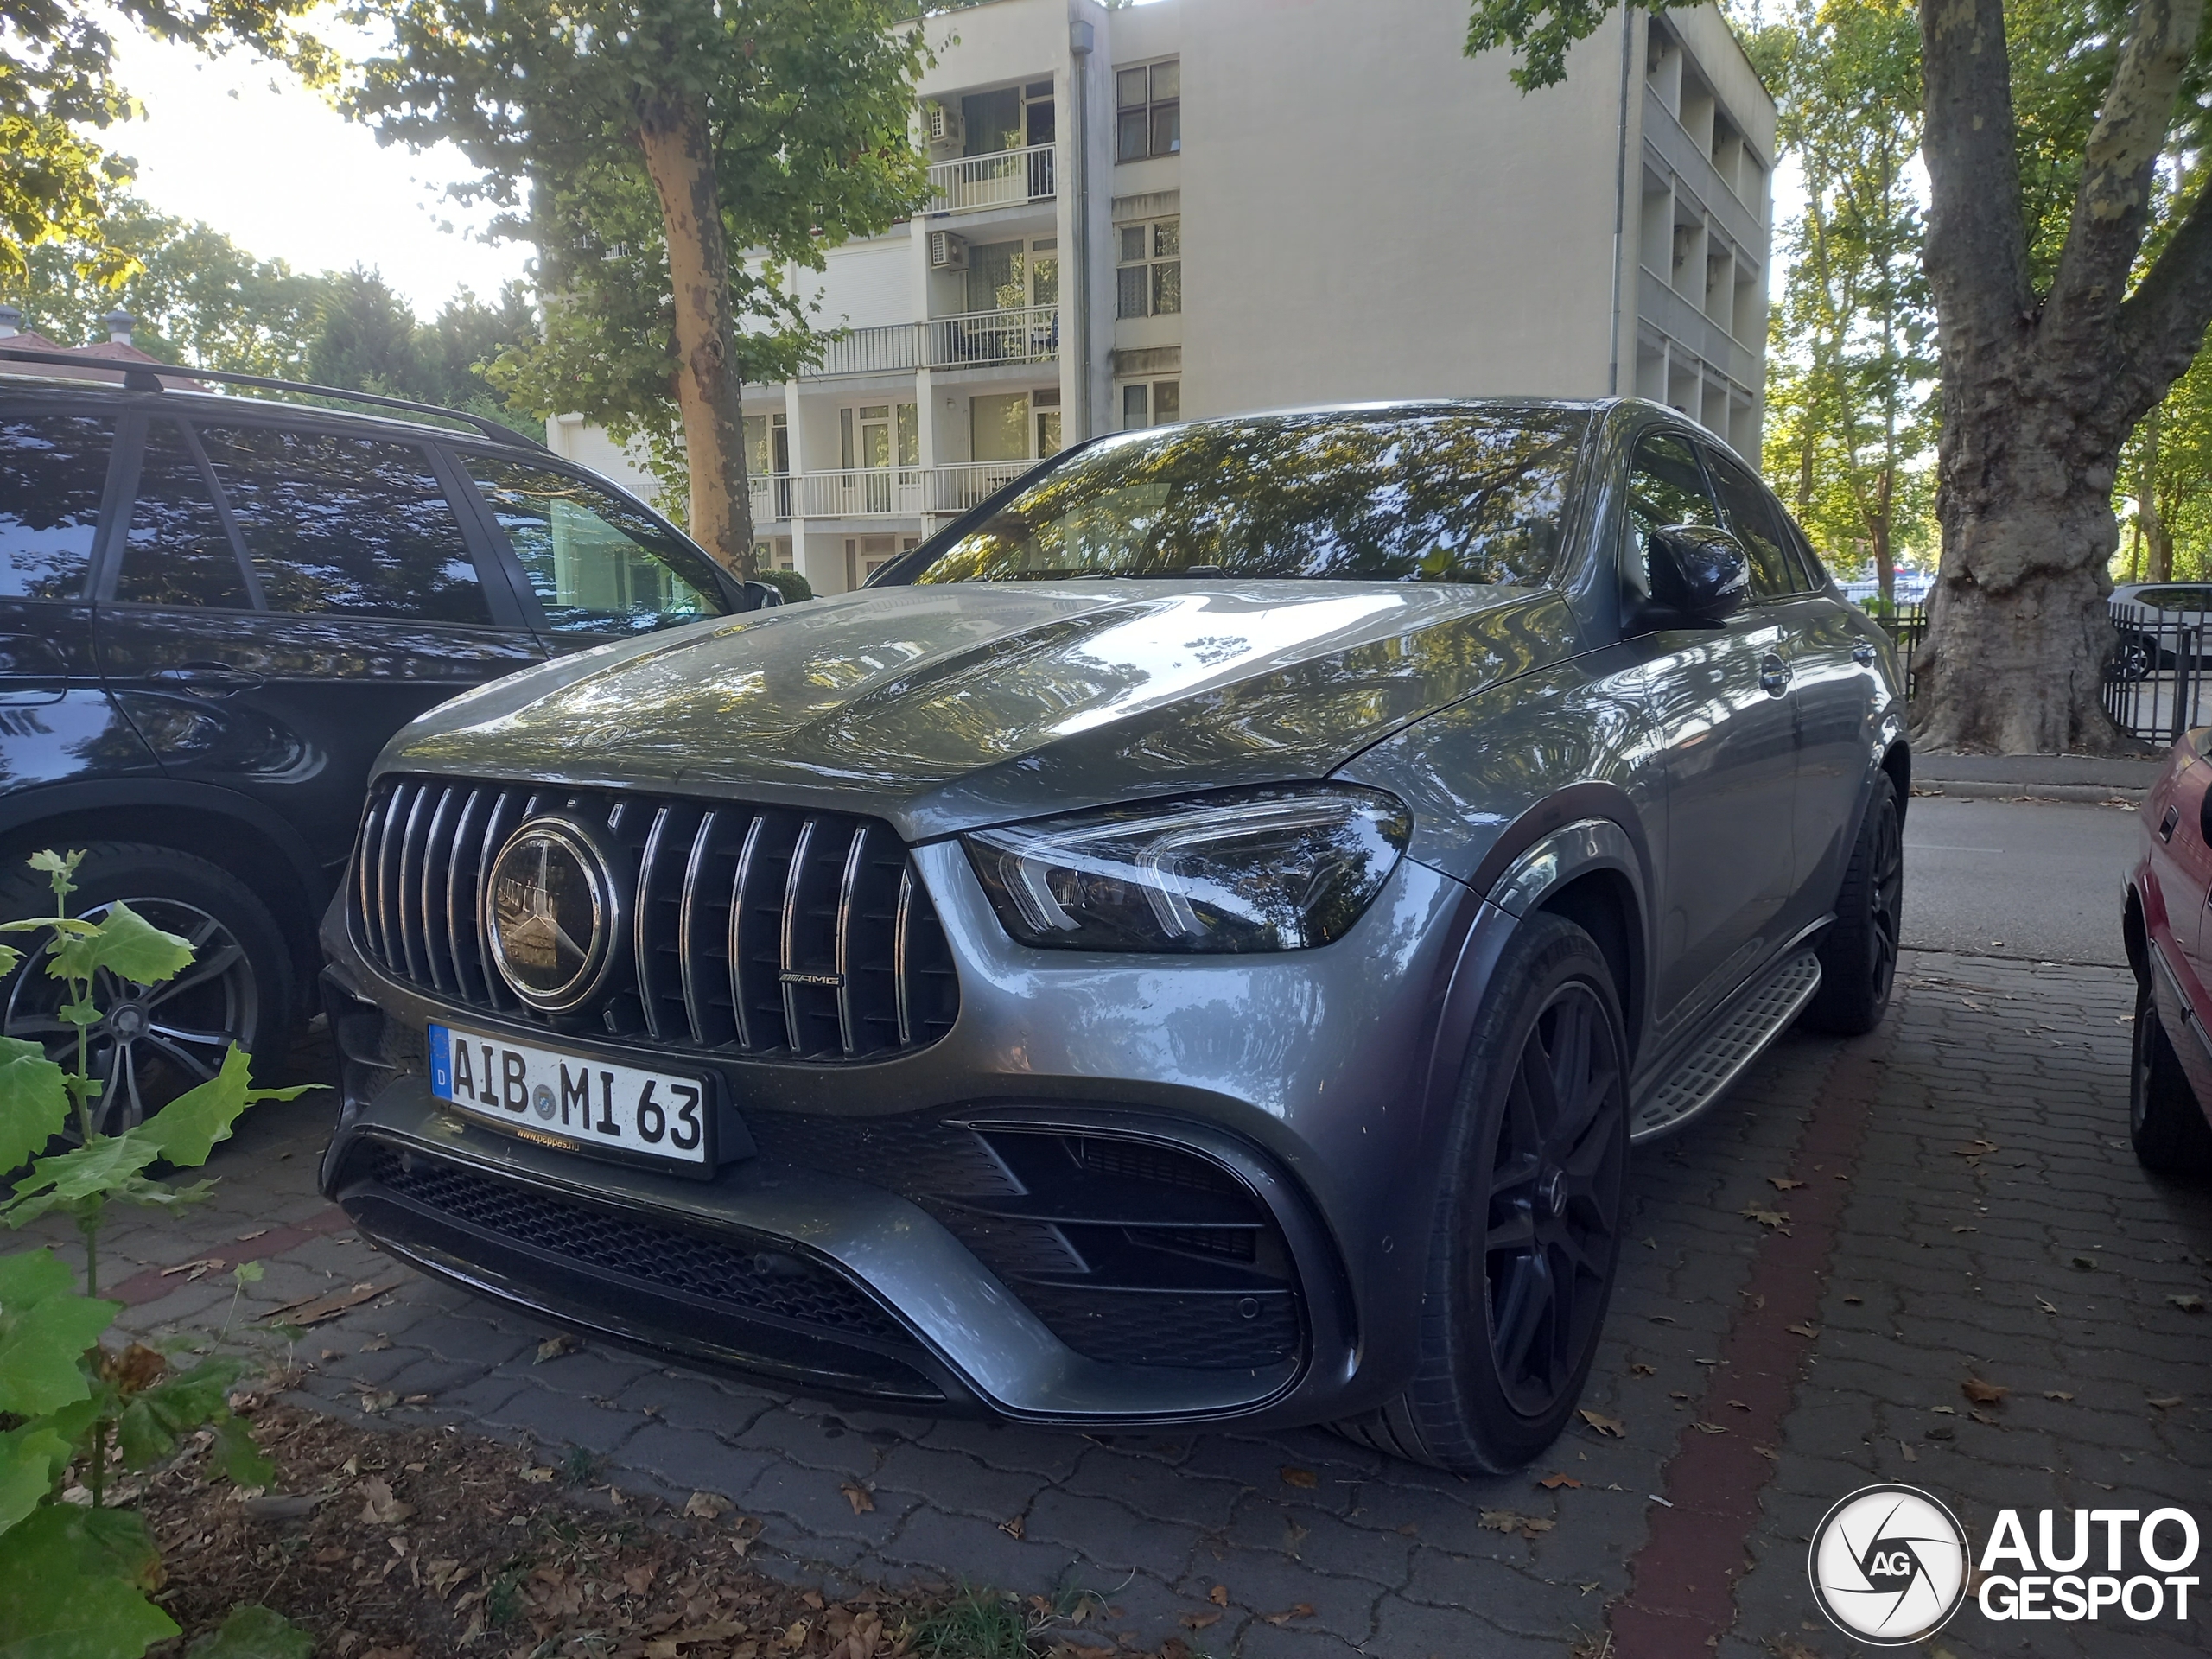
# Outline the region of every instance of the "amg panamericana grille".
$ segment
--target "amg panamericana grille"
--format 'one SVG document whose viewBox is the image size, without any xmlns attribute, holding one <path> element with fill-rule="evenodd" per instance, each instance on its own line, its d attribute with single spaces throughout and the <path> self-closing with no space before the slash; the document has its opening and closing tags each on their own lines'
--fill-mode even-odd
<svg viewBox="0 0 2212 1659">
<path fill-rule="evenodd" d="M 550 1022 L 517 998 L 493 963 L 484 930 L 485 883 L 499 849 L 517 826 L 539 813 L 558 812 L 604 827 L 625 935 L 613 941 L 616 965 L 594 1006 L 578 1011 L 597 1031 L 702 1050 L 821 1059 L 863 1058 L 922 1047 L 949 1032 L 958 1009 L 957 982 L 935 912 L 897 834 L 882 822 L 843 815 L 680 800 L 621 791 L 437 779 L 386 779 L 372 795 L 356 849 L 350 904 L 354 939 L 385 972 L 439 998 L 543 1025 Z"/>
</svg>

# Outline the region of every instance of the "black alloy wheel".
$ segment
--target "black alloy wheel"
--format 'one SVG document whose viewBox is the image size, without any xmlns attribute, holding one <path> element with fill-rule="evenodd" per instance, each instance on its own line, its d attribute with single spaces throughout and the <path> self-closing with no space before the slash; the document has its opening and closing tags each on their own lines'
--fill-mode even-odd
<svg viewBox="0 0 2212 1659">
<path fill-rule="evenodd" d="M 1859 1035 L 1875 1029 L 1885 1015 L 1892 993 L 1901 950 L 1904 879 L 1902 814 L 1895 785 L 1886 773 L 1878 772 L 1836 904 L 1836 918 L 1822 937 L 1817 951 L 1823 977 L 1804 1017 L 1812 1028 L 1837 1035 Z"/>
<path fill-rule="evenodd" d="M 1548 1417 L 1570 1389 L 1579 1395 L 1582 1371 L 1609 1297 L 1617 1250 L 1626 1152 L 1624 1078 L 1611 1017 L 1588 981 L 1571 980 L 1556 989 L 1528 1033 L 1513 1074 L 1491 1156 L 1487 1227 L 1481 1246 L 1492 1364 L 1509 1402 L 1523 1417 Z"/>
<path fill-rule="evenodd" d="M 1540 911 L 1517 925 L 1492 969 L 1472 1027 L 1427 1231 L 1413 1370 L 1398 1393 L 1364 1415 L 1337 1423 L 1339 1433 L 1391 1455 L 1463 1474 L 1503 1472 L 1523 1465 L 1553 1442 L 1573 1415 L 1594 1360 L 1617 1266 L 1628 1196 L 1627 1042 L 1611 967 L 1591 934 L 1564 918 Z"/>
<path fill-rule="evenodd" d="M 83 1034 L 86 1072 L 102 1086 L 92 1107 L 94 1131 L 114 1135 L 145 1121 L 184 1092 L 214 1077 L 233 1043 L 264 1065 L 283 1065 L 291 1033 L 292 969 L 281 931 L 264 904 L 235 877 L 203 860 L 168 849 L 124 843 L 96 843 L 85 850 L 71 913 L 97 921 L 120 900 L 155 927 L 186 939 L 194 959 L 172 979 L 148 987 L 104 970 L 96 975 L 92 995 L 101 1018 Z M 0 1033 L 39 1043 L 56 1063 L 74 1071 L 79 1060 L 78 1029 L 59 1017 L 68 989 L 47 974 L 48 931 L 14 936 L 25 961 L 1 987 Z M 52 913 L 54 899 L 44 877 L 21 867 L 0 875 L 0 913 L 25 918 Z M 81 1140 L 81 1125 L 73 1118 L 62 1133 L 70 1143 Z"/>
<path fill-rule="evenodd" d="M 2114 666 L 2117 677 L 2125 681 L 2137 682 L 2146 678 L 2153 670 L 2157 654 L 2151 642 L 2140 634 L 2126 634 L 2122 637 L 2116 654 Z"/>
</svg>

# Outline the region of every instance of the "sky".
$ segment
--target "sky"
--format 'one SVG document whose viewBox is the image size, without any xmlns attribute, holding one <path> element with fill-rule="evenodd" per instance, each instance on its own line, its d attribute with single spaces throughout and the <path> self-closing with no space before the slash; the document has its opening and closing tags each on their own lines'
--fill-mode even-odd
<svg viewBox="0 0 2212 1659">
<path fill-rule="evenodd" d="M 107 143 L 139 163 L 135 194 L 162 213 L 207 222 L 257 257 L 281 257 L 300 270 L 372 266 L 427 319 L 462 286 L 488 297 L 505 282 L 524 277 L 529 250 L 513 243 L 489 245 L 467 233 L 484 221 L 481 212 L 465 213 L 440 194 L 446 184 L 471 175 L 466 161 L 449 146 L 422 154 L 378 144 L 370 130 L 347 121 L 279 68 L 239 54 L 213 60 L 118 28 L 119 79 L 144 105 L 145 118 L 109 130 Z"/>
</svg>

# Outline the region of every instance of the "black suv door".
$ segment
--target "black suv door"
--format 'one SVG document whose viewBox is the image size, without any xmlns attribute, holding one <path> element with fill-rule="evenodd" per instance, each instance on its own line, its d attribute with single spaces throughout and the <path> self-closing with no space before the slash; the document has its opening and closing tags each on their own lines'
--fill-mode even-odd
<svg viewBox="0 0 2212 1659">
<path fill-rule="evenodd" d="M 72 407 L 66 400 L 25 400 L 0 410 L 0 779 L 11 792 L 45 782 L 153 772 L 152 757 L 102 690 L 93 650 L 92 613 L 88 586 L 102 501 L 109 481 L 116 421 L 111 413 Z"/>
<path fill-rule="evenodd" d="M 332 870 L 346 858 L 374 755 L 401 725 L 439 702 L 481 682 L 543 658 L 486 541 L 452 505 L 458 486 L 442 448 L 408 439 L 260 421 L 244 414 L 225 420 L 133 416 L 143 444 L 132 459 L 129 528 L 101 582 L 96 631 L 101 668 L 108 684 L 168 773 L 238 789 L 281 814 Z"/>
</svg>

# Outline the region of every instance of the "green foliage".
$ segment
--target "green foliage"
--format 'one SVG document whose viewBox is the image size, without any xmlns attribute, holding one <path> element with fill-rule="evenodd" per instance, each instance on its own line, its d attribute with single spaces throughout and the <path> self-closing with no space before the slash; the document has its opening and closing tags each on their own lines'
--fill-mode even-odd
<svg viewBox="0 0 2212 1659">
<path fill-rule="evenodd" d="M 0 35 L 0 288 L 22 279 L 31 250 L 54 242 L 75 243 L 74 270 L 86 280 L 113 283 L 132 270 L 130 255 L 105 243 L 99 232 L 111 198 L 130 178 L 135 164 L 108 151 L 100 135 L 137 113 L 137 105 L 116 81 L 111 22 L 118 16 L 159 39 L 187 44 L 213 54 L 240 46 L 286 62 L 311 81 L 327 78 L 330 55 L 298 22 L 320 0 L 115 0 L 97 10 L 63 0 L 9 0 Z"/>
<path fill-rule="evenodd" d="M 234 1609 L 217 1631 L 197 1639 L 186 1649 L 189 1659 L 310 1659 L 315 1645 L 313 1637 L 265 1606 L 251 1605 Z"/>
<path fill-rule="evenodd" d="M 787 603 L 810 600 L 815 596 L 810 585 L 804 575 L 795 570 L 765 568 L 756 572 L 756 579 L 777 589 Z"/>
<path fill-rule="evenodd" d="M 103 1502 L 111 1440 L 126 1467 L 143 1468 L 174 1454 L 188 1436 L 212 1428 L 215 1464 L 239 1484 L 266 1485 L 276 1473 L 226 1402 L 244 1362 L 219 1354 L 173 1371 L 164 1354 L 135 1344 L 117 1354 L 97 1345 L 121 1305 L 78 1293 L 76 1275 L 46 1247 L 0 1256 L 0 1418 L 13 1420 L 0 1438 L 0 1655 L 72 1659 L 129 1659 L 178 1629 L 145 1595 L 158 1583 L 159 1559 L 139 1517 Z M 209 1182 L 183 1187 L 151 1179 L 143 1172 L 158 1162 L 185 1168 L 202 1164 L 250 1103 L 302 1092 L 252 1089 L 247 1058 L 233 1047 L 217 1074 L 150 1118 L 114 1135 L 99 1132 L 94 1111 L 100 1086 L 86 1074 L 84 1026 L 79 1025 L 73 1071 L 28 1044 L 0 1048 L 0 1151 L 14 1162 L 48 1144 L 74 1120 L 80 1144 L 35 1160 L 0 1213 L 11 1227 L 60 1209 L 73 1217 L 85 1239 L 86 1288 L 98 1287 L 98 1239 L 105 1205 L 118 1201 L 170 1205 L 206 1195 Z M 53 879 L 55 915 L 10 929 L 46 933 L 47 972 L 67 982 L 72 1004 L 97 1013 L 97 987 L 161 982 L 191 962 L 191 947 L 117 902 L 96 923 L 67 914 L 77 860 L 48 853 L 30 861 Z M 201 1652 L 296 1659 L 307 1649 L 264 1608 L 231 1621 Z M 59 1488 L 80 1463 L 91 1493 L 90 1509 L 60 1501 Z"/>
</svg>

